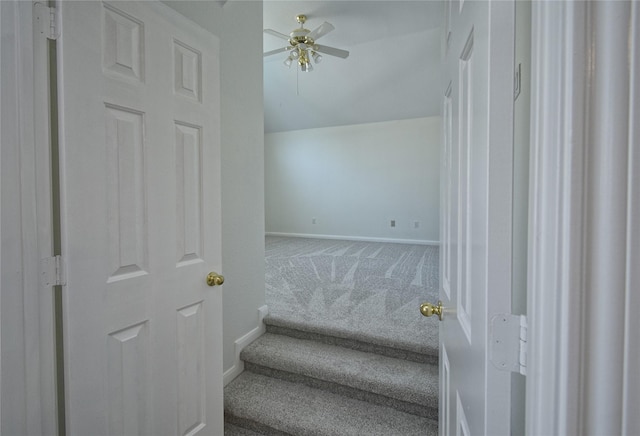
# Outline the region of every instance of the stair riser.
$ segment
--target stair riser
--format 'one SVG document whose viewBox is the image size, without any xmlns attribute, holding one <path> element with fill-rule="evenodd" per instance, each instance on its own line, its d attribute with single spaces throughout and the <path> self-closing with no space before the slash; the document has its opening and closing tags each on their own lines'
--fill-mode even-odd
<svg viewBox="0 0 640 436">
<path fill-rule="evenodd" d="M 373 353 L 385 356 L 427 364 L 438 365 L 438 357 L 436 356 L 423 354 L 410 351 L 397 349 L 351 339 L 336 337 L 313 332 L 308 332 L 270 324 L 265 321 L 267 333 L 285 335 L 299 339 L 314 340 L 322 343 L 339 346 L 352 349 L 359 351 Z"/>
<path fill-rule="evenodd" d="M 225 411 L 224 416 L 225 422 L 242 428 L 251 430 L 265 436 L 297 436 L 277 430 L 258 422 L 242 418 L 240 418 L 226 412 Z"/>
<path fill-rule="evenodd" d="M 266 367 L 249 362 L 245 362 L 245 371 L 250 371 L 259 374 L 291 382 L 303 384 L 307 386 L 328 391 L 333 393 L 387 407 L 393 408 L 400 411 L 414 415 L 436 420 L 438 419 L 437 399 L 435 399 L 434 408 L 428 405 L 418 404 L 400 400 L 371 392 L 364 391 L 340 384 L 326 381 L 302 375 Z"/>
</svg>

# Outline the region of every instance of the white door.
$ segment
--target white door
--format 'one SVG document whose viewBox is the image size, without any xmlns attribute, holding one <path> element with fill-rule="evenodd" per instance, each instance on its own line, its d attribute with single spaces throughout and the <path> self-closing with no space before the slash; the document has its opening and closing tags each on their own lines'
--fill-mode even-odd
<svg viewBox="0 0 640 436">
<path fill-rule="evenodd" d="M 220 208 L 219 72 L 218 39 L 158 2 L 134 2 L 64 1 L 60 3 L 62 27 L 58 48 L 59 104 L 61 150 L 63 255 L 66 265 L 66 286 L 64 292 L 64 341 L 67 433 L 71 435 L 199 434 L 222 435 L 222 352 L 221 287 L 208 287 L 204 280 L 210 270 L 220 271 Z"/>
<path fill-rule="evenodd" d="M 510 373 L 498 370 L 488 359 L 488 350 L 491 320 L 497 313 L 511 313 L 511 201 L 512 170 L 513 40 L 513 2 L 451 1 L 446 4 L 447 23 L 443 117 L 444 125 L 442 163 L 442 207 L 441 298 L 444 309 L 443 320 L 440 325 L 440 432 L 444 435 L 493 435 L 510 434 Z"/>
</svg>

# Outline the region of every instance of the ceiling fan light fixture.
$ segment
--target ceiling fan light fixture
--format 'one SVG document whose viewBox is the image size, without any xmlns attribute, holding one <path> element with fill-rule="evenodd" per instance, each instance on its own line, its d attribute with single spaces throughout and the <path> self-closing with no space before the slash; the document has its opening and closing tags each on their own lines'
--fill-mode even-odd
<svg viewBox="0 0 640 436">
<path fill-rule="evenodd" d="M 296 59 L 300 56 L 299 55 L 298 49 L 295 49 L 291 51 L 290 56 L 292 59 Z"/>
<path fill-rule="evenodd" d="M 314 50 L 312 53 L 312 57 L 315 63 L 317 64 L 321 62 L 322 58 L 322 56 L 316 52 Z"/>
<path fill-rule="evenodd" d="M 284 63 L 284 65 L 290 68 L 292 64 L 293 60 L 292 56 L 288 56 L 290 57 L 287 57 L 283 63 Z"/>
<path fill-rule="evenodd" d="M 309 72 L 313 71 L 313 67 L 308 53 L 307 51 L 300 51 L 300 56 L 298 60 L 299 65 L 302 72 Z"/>
</svg>

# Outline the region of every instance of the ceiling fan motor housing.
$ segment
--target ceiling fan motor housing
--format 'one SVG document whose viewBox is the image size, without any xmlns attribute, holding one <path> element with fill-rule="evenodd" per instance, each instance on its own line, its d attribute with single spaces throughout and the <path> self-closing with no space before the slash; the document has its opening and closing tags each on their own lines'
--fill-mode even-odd
<svg viewBox="0 0 640 436">
<path fill-rule="evenodd" d="M 289 36 L 290 36 L 289 42 L 292 46 L 296 46 L 299 44 L 304 44 L 309 46 L 313 46 L 315 41 L 307 35 L 311 32 L 308 29 L 300 28 L 291 32 Z"/>
</svg>

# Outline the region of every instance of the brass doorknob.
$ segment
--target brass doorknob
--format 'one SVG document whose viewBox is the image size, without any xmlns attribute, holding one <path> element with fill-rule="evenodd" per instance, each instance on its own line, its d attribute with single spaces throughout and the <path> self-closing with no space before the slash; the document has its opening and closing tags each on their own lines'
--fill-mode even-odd
<svg viewBox="0 0 640 436">
<path fill-rule="evenodd" d="M 210 272 L 207 276 L 206 279 L 206 283 L 210 286 L 218 286 L 223 284 L 224 282 L 224 277 L 214 272 Z"/>
<path fill-rule="evenodd" d="M 435 315 L 437 315 L 441 322 L 443 318 L 443 309 L 442 302 L 439 300 L 437 306 L 430 303 L 422 303 L 420 307 L 420 311 L 423 316 L 428 317 Z"/>
</svg>

